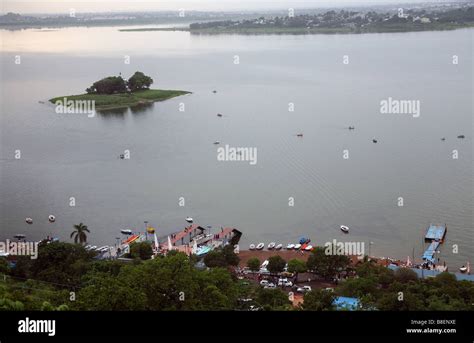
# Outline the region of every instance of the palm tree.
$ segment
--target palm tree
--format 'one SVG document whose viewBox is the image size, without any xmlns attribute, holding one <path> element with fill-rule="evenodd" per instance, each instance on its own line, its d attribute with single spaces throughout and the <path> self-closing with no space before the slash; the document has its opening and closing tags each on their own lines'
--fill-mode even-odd
<svg viewBox="0 0 474 343">
<path fill-rule="evenodd" d="M 86 232 L 89 233 L 88 227 L 82 223 L 81 223 L 77 225 L 74 225 L 74 231 L 71 233 L 70 238 L 73 238 L 74 235 L 74 243 L 78 243 L 83 244 L 87 242 L 87 237 Z"/>
</svg>

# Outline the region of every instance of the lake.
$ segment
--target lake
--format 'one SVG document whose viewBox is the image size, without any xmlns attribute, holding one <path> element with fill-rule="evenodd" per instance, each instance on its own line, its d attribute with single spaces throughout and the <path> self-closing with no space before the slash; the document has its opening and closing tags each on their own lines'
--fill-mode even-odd
<svg viewBox="0 0 474 343">
<path fill-rule="evenodd" d="M 259 242 L 295 243 L 303 235 L 311 238 L 314 246 L 334 240 L 371 242 L 371 255 L 405 259 L 413 250 L 418 261 L 424 249 L 423 236 L 429 223 L 448 224 L 448 234 L 439 257 L 454 268 L 473 260 L 473 157 L 472 153 L 473 29 L 437 32 L 347 35 L 227 35 L 199 36 L 184 32 L 118 32 L 119 27 L 42 30 L 0 31 L 3 40 L 1 65 L 2 69 L 0 175 L 0 240 L 22 232 L 30 240 L 52 235 L 68 241 L 73 225 L 82 222 L 90 227 L 89 241 L 95 245 L 114 244 L 122 228 L 142 230 L 146 219 L 162 236 L 183 228 L 187 215 L 203 226 L 211 225 L 214 232 L 222 226 L 234 226 L 243 232 L 242 247 Z M 101 77 L 120 74 L 127 78 L 138 70 L 154 78 L 154 88 L 188 90 L 192 94 L 132 110 L 114 111 L 90 118 L 83 114 L 57 114 L 47 98 L 80 93 Z M 258 163 L 218 161 L 216 140 L 234 147 L 252 147 L 258 150 Z M 380 102 L 387 98 L 419 101 L 421 115 L 380 113 Z M 338 226 L 350 225 L 350 234 L 344 236 Z M 130 151 L 130 160 L 117 158 L 126 150 Z M 48 223 L 48 214 L 56 215 L 56 223 Z M 459 246 L 458 254 L 452 254 L 453 243 Z M 33 218 L 33 225 L 25 224 L 25 217 Z M 21 159 L 15 159 L 15 150 L 21 150 Z M 15 64 L 15 55 L 21 56 L 21 64 Z M 70 197 L 75 197 L 75 207 L 70 207 Z M 130 56 L 130 64 L 124 64 L 125 56 Z M 458 56 L 458 64 L 453 64 L 453 55 Z M 178 206 L 182 196 L 186 206 Z"/>
</svg>

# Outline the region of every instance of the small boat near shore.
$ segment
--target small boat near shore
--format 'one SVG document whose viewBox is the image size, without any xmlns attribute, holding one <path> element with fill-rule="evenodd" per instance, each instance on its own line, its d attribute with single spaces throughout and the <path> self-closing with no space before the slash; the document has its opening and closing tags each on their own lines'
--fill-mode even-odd
<svg viewBox="0 0 474 343">
<path fill-rule="evenodd" d="M 262 242 L 260 243 L 256 246 L 257 251 L 258 250 L 262 250 L 264 248 L 265 244 Z"/>
<path fill-rule="evenodd" d="M 276 243 L 274 242 L 272 242 L 268 244 L 267 248 L 270 250 L 274 249 L 276 245 Z"/>
<path fill-rule="evenodd" d="M 23 234 L 15 234 L 13 237 L 19 240 L 26 238 L 27 237 Z"/>
<path fill-rule="evenodd" d="M 249 249 L 251 250 L 255 250 L 256 247 L 255 244 L 250 244 Z"/>
<path fill-rule="evenodd" d="M 28 217 L 25 219 L 25 220 L 27 224 L 32 224 L 33 223 L 33 219 Z"/>
<path fill-rule="evenodd" d="M 303 133 L 299 133 L 295 136 L 299 137 L 303 137 Z"/>
<path fill-rule="evenodd" d="M 49 215 L 48 219 L 50 223 L 51 221 L 51 223 L 55 222 L 56 219 L 54 215 Z"/>
<path fill-rule="evenodd" d="M 299 250 L 301 248 L 301 244 L 297 243 L 299 244 L 295 244 L 294 247 L 295 250 Z"/>
<path fill-rule="evenodd" d="M 313 246 L 311 245 L 307 245 L 304 250 L 307 251 L 312 251 L 313 250 Z"/>
<path fill-rule="evenodd" d="M 287 250 L 291 250 L 294 249 L 295 245 L 293 244 L 288 244 L 286 248 Z"/>
<path fill-rule="evenodd" d="M 119 231 L 121 232 L 121 233 L 125 235 L 132 235 L 132 230 L 128 229 L 124 229 Z"/>
<path fill-rule="evenodd" d="M 461 273 L 466 273 L 468 269 L 468 268 L 464 265 L 459 268 L 459 269 Z"/>
<path fill-rule="evenodd" d="M 275 249 L 277 250 L 281 250 L 283 246 L 282 244 L 277 244 L 279 245 L 276 245 Z"/>
<path fill-rule="evenodd" d="M 345 233 L 349 233 L 349 227 L 344 225 L 341 225 L 340 227 L 341 231 L 343 231 Z"/>
<path fill-rule="evenodd" d="M 187 217 L 185 218 L 186 222 L 191 223 L 193 223 L 193 218 L 191 217 Z"/>
</svg>

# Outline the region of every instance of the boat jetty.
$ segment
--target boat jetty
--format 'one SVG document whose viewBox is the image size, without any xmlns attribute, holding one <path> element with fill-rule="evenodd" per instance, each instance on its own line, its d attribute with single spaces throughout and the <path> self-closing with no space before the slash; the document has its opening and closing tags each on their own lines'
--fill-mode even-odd
<svg viewBox="0 0 474 343">
<path fill-rule="evenodd" d="M 425 241 L 430 243 L 428 247 L 423 254 L 422 258 L 428 266 L 436 266 L 436 260 L 435 255 L 438 250 L 440 246 L 444 241 L 447 231 L 447 225 L 441 226 L 430 224 L 425 235 Z"/>
<path fill-rule="evenodd" d="M 158 238 L 156 229 L 147 226 L 145 233 L 137 232 L 133 230 L 121 230 L 121 233 L 129 237 L 119 242 L 114 246 L 110 246 L 106 249 L 98 250 L 100 253 L 96 258 L 103 259 L 125 259 L 130 252 L 130 247 L 133 243 L 137 243 L 147 241 L 151 243 L 154 252 L 153 256 L 165 255 L 172 250 L 182 252 L 188 255 L 193 254 L 199 256 L 203 256 L 215 249 L 230 244 L 237 244 L 243 232 L 231 227 L 220 227 L 215 233 L 211 233 L 211 227 L 205 228 L 197 224 L 192 224 L 176 232 Z"/>
</svg>

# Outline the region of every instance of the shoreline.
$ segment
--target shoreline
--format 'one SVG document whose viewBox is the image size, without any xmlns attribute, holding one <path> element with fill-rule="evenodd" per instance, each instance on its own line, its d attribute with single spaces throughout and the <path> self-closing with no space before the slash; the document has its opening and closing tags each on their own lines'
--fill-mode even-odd
<svg viewBox="0 0 474 343">
<path fill-rule="evenodd" d="M 88 94 L 88 93 L 76 95 L 59 96 L 47 100 L 54 105 L 59 105 L 70 108 L 69 101 L 72 101 L 72 108 L 74 108 L 78 105 L 77 102 L 94 102 L 95 109 L 99 111 L 104 111 L 117 109 L 121 109 L 159 102 L 171 99 L 180 96 L 188 94 L 192 94 L 192 92 L 179 90 L 148 89 L 130 93 L 102 94 Z"/>
</svg>

